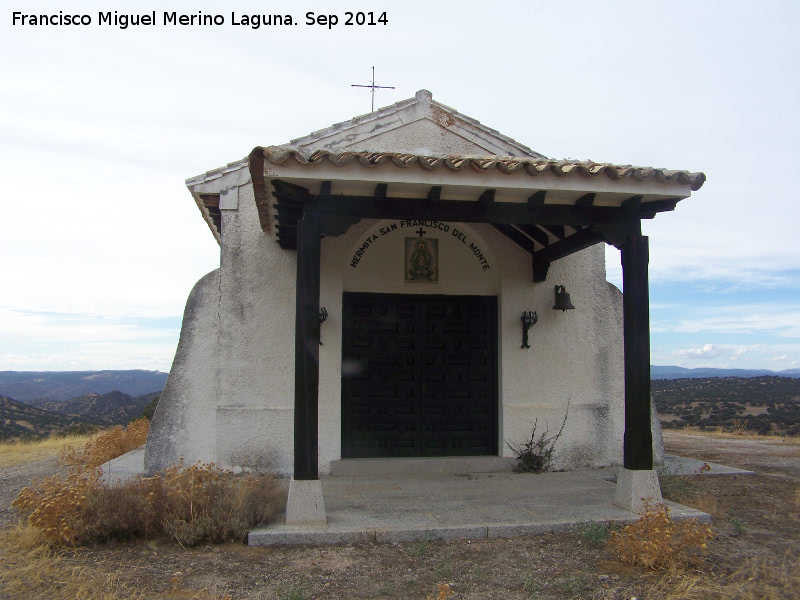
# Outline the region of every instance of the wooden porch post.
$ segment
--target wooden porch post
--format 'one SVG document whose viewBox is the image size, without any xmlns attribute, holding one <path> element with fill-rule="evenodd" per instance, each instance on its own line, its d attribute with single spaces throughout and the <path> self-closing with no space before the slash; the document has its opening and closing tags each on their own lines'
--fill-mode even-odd
<svg viewBox="0 0 800 600">
<path fill-rule="evenodd" d="M 320 259 L 322 220 L 316 215 L 306 213 L 297 223 L 296 331 L 295 336 L 295 399 L 294 422 L 294 480 L 318 480 L 318 439 L 319 355 L 320 328 L 319 315 L 320 275 Z"/>
<path fill-rule="evenodd" d="M 648 265 L 648 239 L 640 233 L 629 234 L 621 249 L 621 257 L 623 277 L 624 353 L 625 399 L 624 467 L 630 470 L 653 470 L 653 446 L 651 424 L 650 395 L 649 300 Z"/>
</svg>

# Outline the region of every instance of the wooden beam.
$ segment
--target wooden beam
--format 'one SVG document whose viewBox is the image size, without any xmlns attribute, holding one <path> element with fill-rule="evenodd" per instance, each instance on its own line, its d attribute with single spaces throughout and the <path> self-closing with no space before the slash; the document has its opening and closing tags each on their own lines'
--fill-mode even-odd
<svg viewBox="0 0 800 600">
<path fill-rule="evenodd" d="M 534 283 L 542 282 L 546 281 L 548 271 L 550 266 L 550 262 L 532 262 L 533 280 Z"/>
<path fill-rule="evenodd" d="M 320 185 L 320 196 L 329 196 L 332 192 L 332 181 L 322 181 Z"/>
<path fill-rule="evenodd" d="M 440 201 L 426 203 L 424 199 L 394 198 L 387 197 L 385 203 L 376 203 L 372 196 L 358 196 L 339 194 L 323 198 L 311 199 L 307 193 L 297 193 L 294 185 L 283 182 L 279 199 L 293 201 L 305 205 L 313 201 L 315 211 L 333 214 L 341 214 L 373 219 L 402 219 L 415 218 L 420 219 L 471 223 L 526 224 L 571 226 L 575 227 L 596 225 L 632 218 L 621 207 L 614 207 L 586 205 L 582 208 L 571 205 L 549 204 L 535 205 L 496 201 L 482 207 L 475 201 L 441 200 L 441 186 L 433 186 L 428 195 L 429 200 L 436 199 Z M 651 211 L 650 205 L 656 203 L 643 203 L 642 210 Z M 656 205 L 656 209 L 668 210 L 668 205 Z"/>
<path fill-rule="evenodd" d="M 677 204 L 680 200 L 679 198 L 673 198 L 640 203 L 642 204 L 639 206 L 640 218 L 647 219 L 653 219 L 657 213 L 672 211 L 676 208 Z"/>
<path fill-rule="evenodd" d="M 274 189 L 273 195 L 277 198 L 281 197 L 293 200 L 297 202 L 304 203 L 312 196 L 307 188 L 294 184 L 277 179 L 273 179 L 271 182 Z"/>
<path fill-rule="evenodd" d="M 373 197 L 375 201 L 382 201 L 386 200 L 387 195 L 388 191 L 388 184 L 384 183 L 379 183 L 376 187 Z"/>
<path fill-rule="evenodd" d="M 486 189 L 480 196 L 478 202 L 480 208 L 485 209 L 489 207 L 494 202 L 496 190 L 492 189 Z"/>
<path fill-rule="evenodd" d="M 536 251 L 533 241 L 530 239 L 520 231 L 511 225 L 505 224 L 492 224 L 493 227 L 517 244 L 524 250 L 532 254 Z"/>
<path fill-rule="evenodd" d="M 295 341 L 295 395 L 294 418 L 294 480 L 318 480 L 318 426 L 320 325 L 319 317 L 320 270 L 322 220 L 318 215 L 306 213 L 297 223 L 296 314 Z"/>
<path fill-rule="evenodd" d="M 534 209 L 544 206 L 546 193 L 545 191 L 538 191 L 530 196 L 529 197 L 527 203 L 529 208 Z"/>
<path fill-rule="evenodd" d="M 200 198 L 202 199 L 204 205 L 208 208 L 213 206 L 215 207 L 219 207 L 220 199 L 220 194 L 200 194 Z"/>
<path fill-rule="evenodd" d="M 579 209 L 584 209 L 593 206 L 595 200 L 596 194 L 594 193 L 587 193 L 577 199 L 575 203 L 575 207 Z"/>
<path fill-rule="evenodd" d="M 562 225 L 539 225 L 542 229 L 551 234 L 559 240 L 563 240 L 566 236 L 565 227 Z"/>
<path fill-rule="evenodd" d="M 442 186 L 434 186 L 430 188 L 426 198 L 430 201 L 437 201 L 441 199 Z"/>
<path fill-rule="evenodd" d="M 643 196 L 641 195 L 637 195 L 629 198 L 621 203 L 621 208 L 632 213 L 638 213 L 642 202 Z"/>
<path fill-rule="evenodd" d="M 534 255 L 534 260 L 540 262 L 544 261 L 551 262 L 559 259 L 603 241 L 602 234 L 591 229 L 586 229 L 569 236 L 564 239 L 538 251 Z"/>
<path fill-rule="evenodd" d="M 519 229 L 528 236 L 538 242 L 543 246 L 546 247 L 550 245 L 549 236 L 545 232 L 540 229 L 535 225 L 529 225 L 523 224 L 519 225 Z"/>
<path fill-rule="evenodd" d="M 586 229 L 569 236 L 562 240 L 535 252 L 532 256 L 534 282 L 540 282 L 545 281 L 549 265 L 553 262 L 604 240 L 601 234 L 590 229 Z"/>
<path fill-rule="evenodd" d="M 630 470 L 653 470 L 653 451 L 650 400 L 649 296 L 648 273 L 648 238 L 639 234 L 634 234 L 622 245 L 621 254 L 623 277 L 623 288 L 625 400 L 624 467 Z"/>
</svg>

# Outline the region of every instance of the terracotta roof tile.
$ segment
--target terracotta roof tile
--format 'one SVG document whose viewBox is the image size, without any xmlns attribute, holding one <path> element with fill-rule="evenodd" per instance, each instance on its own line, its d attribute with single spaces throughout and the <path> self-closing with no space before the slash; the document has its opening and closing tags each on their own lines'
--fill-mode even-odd
<svg viewBox="0 0 800 600">
<path fill-rule="evenodd" d="M 368 168 L 384 164 L 392 164 L 399 168 L 410 168 L 416 165 L 426 170 L 435 170 L 443 167 L 453 171 L 461 171 L 468 168 L 477 172 L 496 170 L 506 174 L 521 171 L 533 176 L 549 173 L 562 177 L 577 175 L 588 178 L 604 175 L 613 180 L 630 178 L 636 181 L 654 180 L 663 183 L 678 183 L 691 186 L 692 191 L 700 190 L 706 179 L 705 173 L 626 165 L 618 165 L 591 161 L 561 160 L 538 158 L 491 156 L 463 156 L 457 155 L 435 156 L 423 156 L 404 153 L 378 152 L 343 152 L 335 153 L 317 149 L 307 156 L 300 149 L 289 146 L 270 146 L 262 149 L 266 161 L 275 164 L 284 164 L 290 161 L 303 165 L 312 165 L 327 161 L 336 166 L 344 166 L 355 162 Z"/>
</svg>

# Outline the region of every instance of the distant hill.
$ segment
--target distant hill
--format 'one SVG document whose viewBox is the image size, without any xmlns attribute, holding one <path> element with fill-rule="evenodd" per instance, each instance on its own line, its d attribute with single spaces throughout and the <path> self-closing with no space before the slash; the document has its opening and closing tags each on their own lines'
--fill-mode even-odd
<svg viewBox="0 0 800 600">
<path fill-rule="evenodd" d="M 49 400 L 62 401 L 89 394 L 106 394 L 116 390 L 134 397 L 153 392 L 160 392 L 164 387 L 168 374 L 157 371 L 135 370 L 109 370 L 105 371 L 66 371 L 62 372 L 0 371 L 0 394 L 13 398 L 20 402 L 29 402 L 33 400 L 45 398 Z"/>
<path fill-rule="evenodd" d="M 14 438 L 31 439 L 46 437 L 54 433 L 61 433 L 71 430 L 76 433 L 93 429 L 92 425 L 78 417 L 59 414 L 40 409 L 4 396 L 0 396 L 0 441 Z"/>
<path fill-rule="evenodd" d="M 690 369 L 676 366 L 661 366 L 651 365 L 651 379 L 671 379 L 694 378 L 729 377 L 752 378 L 752 377 L 773 376 L 796 378 L 800 378 L 800 369 L 794 369 L 779 371 L 773 371 L 765 369 L 731 369 L 709 368 L 694 368 Z"/>
<path fill-rule="evenodd" d="M 711 428 L 732 431 L 751 431 L 764 434 L 773 433 L 800 436 L 800 378 L 766 376 L 745 378 L 725 377 L 669 379 L 651 381 L 651 392 L 664 428 L 680 428 L 688 425 L 702 429 Z"/>
<path fill-rule="evenodd" d="M 38 399 L 28 402 L 29 406 L 63 415 L 71 415 L 103 426 L 116 425 L 126 425 L 129 421 L 141 417 L 143 409 L 159 392 L 154 392 L 134 397 L 116 390 L 105 394 L 91 393 L 67 400 L 57 401 L 46 399 Z"/>
</svg>

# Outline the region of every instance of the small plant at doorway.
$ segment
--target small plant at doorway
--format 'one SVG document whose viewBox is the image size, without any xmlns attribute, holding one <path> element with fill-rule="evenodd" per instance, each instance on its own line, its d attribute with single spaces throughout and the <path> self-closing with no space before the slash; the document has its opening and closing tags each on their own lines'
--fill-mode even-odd
<svg viewBox="0 0 800 600">
<path fill-rule="evenodd" d="M 563 433 L 568 414 L 569 406 L 568 402 L 563 421 L 559 431 L 554 435 L 549 435 L 548 428 L 537 437 L 537 431 L 538 419 L 534 422 L 529 440 L 522 444 L 517 444 L 509 441 L 505 443 L 516 454 L 517 462 L 512 471 L 516 473 L 541 473 L 551 470 L 553 456 L 556 443 Z"/>
</svg>

